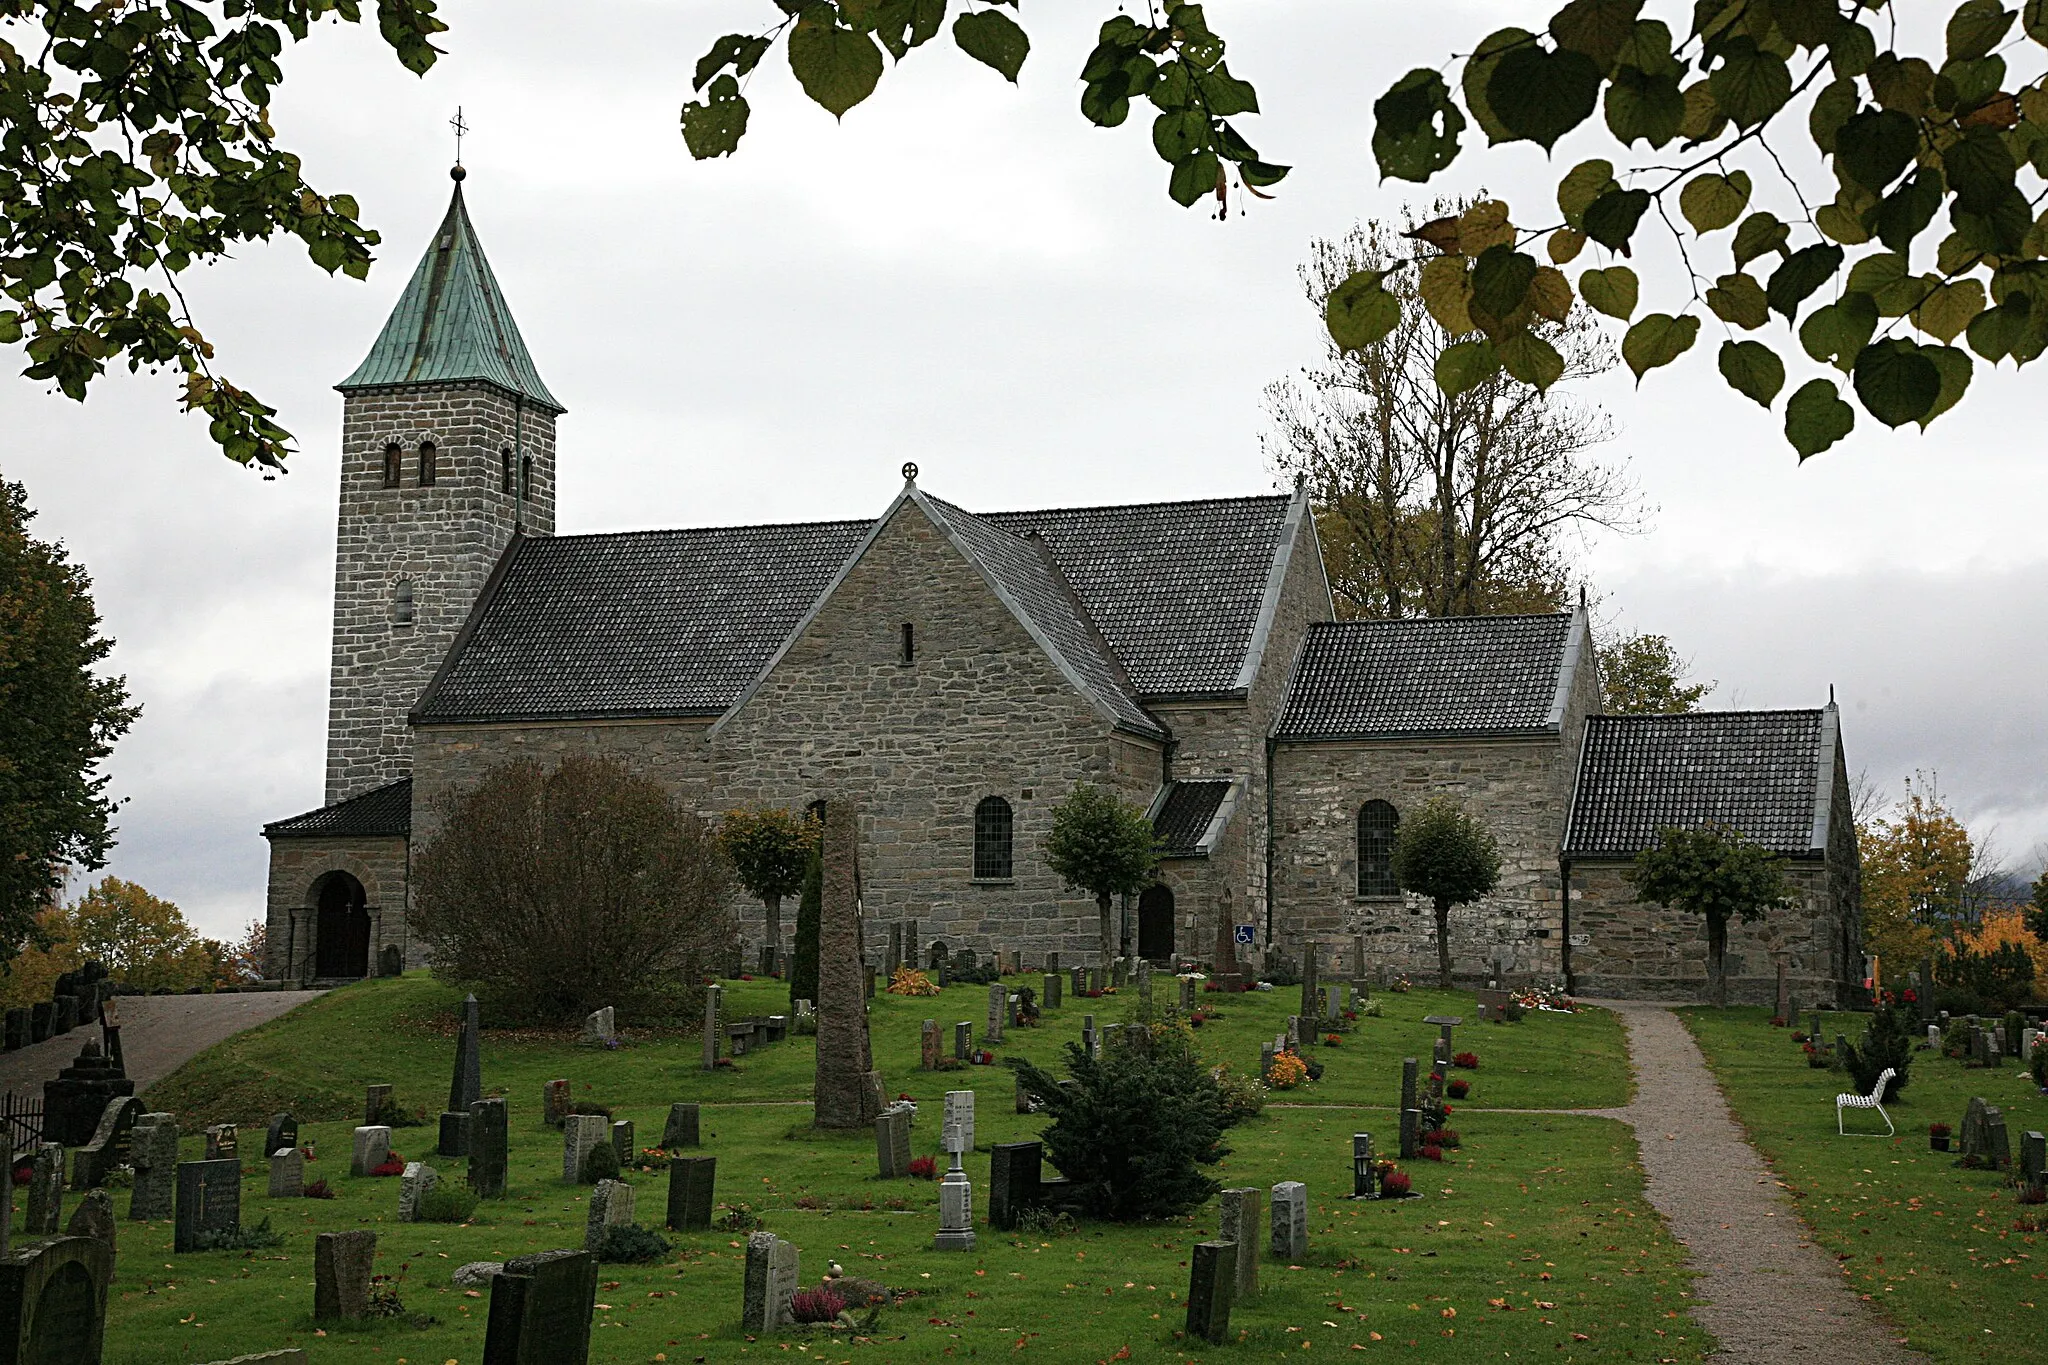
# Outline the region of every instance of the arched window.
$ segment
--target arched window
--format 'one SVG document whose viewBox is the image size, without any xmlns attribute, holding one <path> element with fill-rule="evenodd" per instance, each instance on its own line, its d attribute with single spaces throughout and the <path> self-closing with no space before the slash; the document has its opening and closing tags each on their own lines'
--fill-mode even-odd
<svg viewBox="0 0 2048 1365">
<path fill-rule="evenodd" d="M 1013 825 L 1012 808 L 1006 799 L 991 795 L 979 802 L 975 810 L 973 875 L 976 880 L 1010 880 L 1013 875 L 1012 841 Z"/>
<path fill-rule="evenodd" d="M 393 618 L 396 625 L 409 626 L 413 624 L 415 619 L 415 600 L 413 584 L 409 581 L 402 581 L 397 585 L 394 596 Z"/>
<path fill-rule="evenodd" d="M 514 489 L 513 477 L 513 457 L 509 447 L 501 450 L 501 492 L 508 495 L 513 493 Z"/>
<path fill-rule="evenodd" d="M 422 487 L 435 485 L 437 475 L 436 462 L 436 448 L 432 442 L 424 442 L 419 446 L 418 463 L 418 484 Z"/>
<path fill-rule="evenodd" d="M 520 483 L 521 497 L 529 502 L 533 496 L 533 461 L 531 455 L 522 457 L 520 468 Z"/>
<path fill-rule="evenodd" d="M 1383 897 L 1399 895 L 1399 887 L 1392 871 L 1392 858 L 1399 817 L 1395 808 L 1385 800 L 1373 799 L 1362 804 L 1357 816 L 1357 894 L 1366 897 Z"/>
<path fill-rule="evenodd" d="M 402 447 L 395 442 L 387 444 L 384 450 L 383 471 L 383 486 L 387 488 L 396 488 L 401 485 L 402 475 Z"/>
</svg>

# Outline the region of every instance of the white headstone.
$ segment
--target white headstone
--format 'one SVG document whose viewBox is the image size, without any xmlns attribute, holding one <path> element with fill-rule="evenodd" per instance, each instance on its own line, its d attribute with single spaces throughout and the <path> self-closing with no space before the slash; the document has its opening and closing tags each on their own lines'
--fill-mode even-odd
<svg viewBox="0 0 2048 1365">
<path fill-rule="evenodd" d="M 300 1148 L 283 1148 L 269 1156 L 269 1196 L 273 1198 L 302 1196 L 303 1192 L 304 1153 Z"/>
<path fill-rule="evenodd" d="M 946 1091 L 942 1122 L 942 1150 L 956 1154 L 973 1151 L 975 1143 L 975 1092 L 971 1090 Z"/>
<path fill-rule="evenodd" d="M 610 1046 L 617 1041 L 614 1007 L 607 1006 L 591 1013 L 584 1022 L 582 1042 L 589 1045 Z"/>
<path fill-rule="evenodd" d="M 358 1126 L 354 1129 L 351 1168 L 351 1175 L 355 1177 L 367 1176 L 389 1157 L 391 1128 L 383 1125 Z"/>
<path fill-rule="evenodd" d="M 1291 1181 L 1278 1183 L 1271 1187 L 1271 1250 L 1275 1257 L 1291 1262 L 1298 1262 L 1307 1252 L 1307 1197 L 1305 1183 Z"/>
</svg>

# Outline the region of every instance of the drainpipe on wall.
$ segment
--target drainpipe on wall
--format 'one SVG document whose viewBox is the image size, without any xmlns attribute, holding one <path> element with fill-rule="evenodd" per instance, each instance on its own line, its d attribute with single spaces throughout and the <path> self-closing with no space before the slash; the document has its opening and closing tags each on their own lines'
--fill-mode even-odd
<svg viewBox="0 0 2048 1365">
<path fill-rule="evenodd" d="M 1278 837 L 1275 821 L 1274 771 L 1278 742 L 1269 736 L 1265 742 L 1265 859 L 1264 880 L 1265 902 L 1265 947 L 1269 950 L 1273 942 L 1274 924 L 1274 896 L 1276 848 Z"/>
<path fill-rule="evenodd" d="M 1577 994 L 1573 978 L 1571 952 L 1571 862 L 1567 859 L 1560 859 L 1562 906 L 1562 928 L 1561 959 L 1563 971 L 1565 992 L 1569 995 Z"/>
</svg>

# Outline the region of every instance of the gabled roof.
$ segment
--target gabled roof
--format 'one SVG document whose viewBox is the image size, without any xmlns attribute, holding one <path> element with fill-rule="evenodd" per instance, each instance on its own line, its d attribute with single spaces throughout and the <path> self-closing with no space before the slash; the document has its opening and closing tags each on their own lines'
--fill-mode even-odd
<svg viewBox="0 0 2048 1365">
<path fill-rule="evenodd" d="M 1304 640 L 1273 735 L 1288 741 L 1396 738 L 1404 736 L 1557 732 L 1561 721 L 1560 699 L 1569 693 L 1571 671 L 1578 667 L 1583 620 L 1563 613 L 1548 615 L 1355 621 L 1312 624 Z"/>
<path fill-rule="evenodd" d="M 1588 720 L 1563 848 L 1565 857 L 1630 858 L 1653 843 L 1662 828 L 1723 824 L 1776 853 L 1799 856 L 1825 851 L 1838 741 L 1833 707 L 1822 710 L 1753 711 L 1594 717 Z"/>
<path fill-rule="evenodd" d="M 406 837 L 410 832 L 412 781 L 408 777 L 334 804 L 264 825 L 263 833 L 266 838 L 337 838 Z"/>
<path fill-rule="evenodd" d="M 1155 803 L 1153 825 L 1161 858 L 1191 858 L 1208 856 L 1214 838 L 1230 815 L 1224 804 L 1237 784 L 1232 778 L 1180 780 L 1168 783 Z"/>
<path fill-rule="evenodd" d="M 747 694 L 882 522 L 857 521 L 517 539 L 412 718 L 421 723 L 722 714 Z M 1290 501 L 1287 496 L 972 515 L 909 489 L 1051 649 L 1086 693 L 1124 726 L 1149 735 L 1162 732 L 1143 705 L 1150 696 L 1231 695 L 1251 657 L 1272 563 L 1283 551 Z"/>
<path fill-rule="evenodd" d="M 366 359 L 337 388 L 342 390 L 481 380 L 559 414 L 565 410 L 544 385 L 471 225 L 458 179 L 446 216 Z"/>
</svg>

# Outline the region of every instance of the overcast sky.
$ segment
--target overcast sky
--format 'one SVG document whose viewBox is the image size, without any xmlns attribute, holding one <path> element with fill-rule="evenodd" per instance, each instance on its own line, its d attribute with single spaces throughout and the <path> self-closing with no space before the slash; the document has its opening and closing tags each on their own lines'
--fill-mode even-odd
<svg viewBox="0 0 2048 1365">
<path fill-rule="evenodd" d="M 367 283 L 323 276 L 293 244 L 259 248 L 184 282 L 226 373 L 275 404 L 301 444 L 289 476 L 268 482 L 221 459 L 163 378 L 109 376 L 83 408 L 22 379 L 0 379 L 0 472 L 27 483 L 42 536 L 61 538 L 90 569 L 120 668 L 145 713 L 112 759 L 122 835 L 109 870 L 179 902 L 207 932 L 230 933 L 263 910 L 266 852 L 258 827 L 321 800 L 341 380 L 364 355 L 446 207 L 453 108 L 465 109 L 470 212 L 543 376 L 560 400 L 560 531 L 874 515 L 888 504 L 907 458 L 932 492 L 976 509 L 1247 494 L 1273 486 L 1260 454 L 1261 388 L 1316 358 L 1319 326 L 1294 277 L 1310 239 L 1401 208 L 1415 187 L 1379 184 L 1369 149 L 1371 102 L 1402 72 L 1469 46 L 1524 6 L 1216 0 L 1208 10 L 1268 113 L 1239 122 L 1267 158 L 1297 166 L 1275 199 L 1225 223 L 1172 205 L 1142 117 L 1108 132 L 1079 118 L 1075 74 L 1108 4 L 1026 4 L 1034 51 L 1016 88 L 939 41 L 914 55 L 840 125 L 802 98 L 778 52 L 754 79 L 752 129 L 735 159 L 693 164 L 675 127 L 693 61 L 718 33 L 759 23 L 766 0 L 605 0 L 601 3 L 453 0 L 446 57 L 424 81 L 405 74 L 365 29 L 331 26 L 294 53 L 274 123 L 324 190 L 354 192 L 385 245 Z M 1590 543 L 1584 570 L 1629 627 L 1669 633 L 1726 706 L 1814 706 L 1838 689 L 1851 765 L 1888 785 L 1930 768 L 1970 822 L 2022 857 L 2048 834 L 2048 741 L 2039 717 L 2048 581 L 2040 371 L 1979 371 L 1967 402 L 1926 433 L 1884 433 L 1866 416 L 1846 443 L 1799 468 L 1773 417 L 1731 392 L 1714 373 L 1712 322 L 1696 351 L 1637 391 L 1624 371 L 1590 386 L 1655 514 L 1652 533 Z M 1492 188 L 1543 222 L 1557 173 L 1604 148 L 1583 132 L 1558 145 L 1555 166 L 1527 144 L 1465 159 L 1429 195 Z M 1679 283 L 1660 247 L 1641 260 L 1648 300 L 1669 309 Z M 1790 209 L 1759 167 L 1759 206 Z"/>
</svg>

